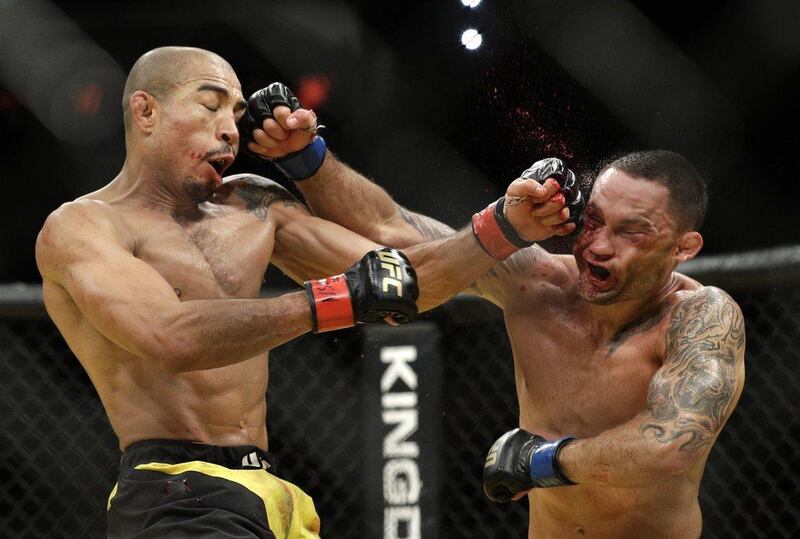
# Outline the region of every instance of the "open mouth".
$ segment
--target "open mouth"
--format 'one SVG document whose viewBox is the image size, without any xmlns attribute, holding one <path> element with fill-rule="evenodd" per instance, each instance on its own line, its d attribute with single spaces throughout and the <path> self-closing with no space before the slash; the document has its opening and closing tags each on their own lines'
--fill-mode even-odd
<svg viewBox="0 0 800 539">
<path fill-rule="evenodd" d="M 226 163 L 225 159 L 220 158 L 215 160 L 210 160 L 209 163 L 220 176 L 226 168 Z"/>
<path fill-rule="evenodd" d="M 587 262 L 589 270 L 593 277 L 600 281 L 606 281 L 610 276 L 610 271 L 605 268 Z"/>
</svg>

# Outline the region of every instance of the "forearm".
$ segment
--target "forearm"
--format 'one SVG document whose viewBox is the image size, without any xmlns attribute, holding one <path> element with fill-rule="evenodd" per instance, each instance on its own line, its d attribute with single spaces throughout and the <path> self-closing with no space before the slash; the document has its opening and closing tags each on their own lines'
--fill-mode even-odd
<svg viewBox="0 0 800 539">
<path fill-rule="evenodd" d="M 563 447 L 558 458 L 562 471 L 571 480 L 579 484 L 614 487 L 642 487 L 662 481 L 686 471 L 696 459 L 696 453 L 681 451 L 681 441 L 662 443 L 653 436 L 642 431 L 643 418 L 638 416 L 635 420 L 601 433 L 593 437 L 575 440 Z"/>
<path fill-rule="evenodd" d="M 424 241 L 424 235 L 404 218 L 401 207 L 396 204 L 385 190 L 337 159 L 332 153 L 328 152 L 320 170 L 311 179 L 295 182 L 314 214 L 319 217 L 334 222 L 371 240 L 384 245 L 400 248 Z"/>
<path fill-rule="evenodd" d="M 446 301 L 469 286 L 493 267 L 497 262 L 479 244 L 469 226 L 452 236 L 403 249 L 411 261 L 417 273 L 420 290 L 420 296 L 417 303 L 421 311 L 428 310 Z"/>
<path fill-rule="evenodd" d="M 159 327 L 153 328 L 154 339 L 149 353 L 154 359 L 164 361 L 167 369 L 181 371 L 200 370 L 221 367 L 246 360 L 286 342 L 311 330 L 311 316 L 309 302 L 304 292 L 296 292 L 269 299 L 235 299 L 186 301 L 165 313 L 158 321 Z"/>
</svg>

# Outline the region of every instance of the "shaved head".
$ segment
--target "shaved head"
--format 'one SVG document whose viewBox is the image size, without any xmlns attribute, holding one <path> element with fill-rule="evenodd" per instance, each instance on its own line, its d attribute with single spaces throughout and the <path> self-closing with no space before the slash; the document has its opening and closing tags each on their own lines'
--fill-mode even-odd
<svg viewBox="0 0 800 539">
<path fill-rule="evenodd" d="M 233 72 L 230 64 L 217 54 L 200 48 L 170 46 L 153 49 L 141 56 L 132 67 L 125 84 L 122 103 L 123 109 L 123 116 L 126 132 L 130 127 L 131 122 L 130 105 L 131 96 L 137 91 L 144 91 L 160 100 L 167 99 L 172 89 L 196 75 L 202 66 L 206 66 L 210 63 L 225 66 Z"/>
</svg>

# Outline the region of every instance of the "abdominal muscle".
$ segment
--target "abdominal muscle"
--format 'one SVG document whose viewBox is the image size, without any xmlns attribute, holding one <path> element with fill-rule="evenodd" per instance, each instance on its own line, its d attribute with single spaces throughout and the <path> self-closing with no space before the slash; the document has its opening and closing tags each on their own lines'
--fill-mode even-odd
<svg viewBox="0 0 800 539">
<path fill-rule="evenodd" d="M 529 494 L 530 514 L 529 539 L 567 536 L 622 539 L 627 538 L 696 538 L 700 536 L 702 524 L 696 485 L 685 476 L 677 476 L 654 485 L 642 488 L 593 487 L 584 485 L 531 490 Z"/>
<path fill-rule="evenodd" d="M 60 286 L 44 281 L 45 301 L 49 314 L 89 376 L 100 397 L 122 450 L 134 442 L 147 439 L 179 439 L 224 446 L 241 445 L 254 445 L 266 450 L 268 445 L 266 425 L 266 393 L 268 382 L 268 354 L 264 353 L 247 360 L 220 368 L 182 372 L 174 372 L 160 366 L 157 359 L 143 359 L 123 349 L 96 330 L 82 314 Z"/>
<path fill-rule="evenodd" d="M 124 372 L 111 392 L 101 391 L 101 397 L 113 427 L 119 438 L 121 450 L 136 441 L 147 439 L 181 439 L 222 446 L 254 445 L 266 450 L 268 445 L 266 426 L 266 394 L 268 378 L 267 358 L 265 354 L 240 363 L 216 369 L 178 373 L 171 373 L 152 367 L 132 370 L 139 372 Z"/>
</svg>

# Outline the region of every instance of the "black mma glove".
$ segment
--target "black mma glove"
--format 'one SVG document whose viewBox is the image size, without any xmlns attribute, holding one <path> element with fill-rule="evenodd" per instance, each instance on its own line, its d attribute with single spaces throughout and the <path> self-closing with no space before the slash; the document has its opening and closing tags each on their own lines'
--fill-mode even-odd
<svg viewBox="0 0 800 539">
<path fill-rule="evenodd" d="M 486 252 L 491 256 L 499 260 L 503 260 L 518 250 L 533 245 L 534 241 L 528 241 L 517 232 L 504 213 L 505 197 L 501 198 L 477 214 L 473 215 L 472 224 L 473 233 Z M 561 187 L 559 192 L 563 194 L 565 199 L 565 205 L 570 211 L 570 216 L 566 222 L 576 222 L 576 231 L 580 228 L 585 204 L 574 173 L 558 158 L 548 158 L 536 162 L 529 168 L 522 173 L 520 177 L 524 179 L 533 179 L 542 184 L 550 177 L 554 178 Z"/>
<path fill-rule="evenodd" d="M 300 103 L 288 87 L 279 82 L 275 82 L 252 94 L 248 100 L 247 108 L 238 125 L 241 140 L 240 148 L 250 155 L 259 158 L 263 157 L 250 151 L 247 146 L 248 142 L 253 142 L 252 133 L 255 128 L 262 128 L 264 119 L 273 118 L 273 110 L 279 106 L 286 106 L 293 112 L 301 107 Z M 304 180 L 315 174 L 322 165 L 326 152 L 326 145 L 324 139 L 317 135 L 310 144 L 301 150 L 270 161 L 289 179 L 295 181 Z"/>
<path fill-rule="evenodd" d="M 585 206 L 585 202 L 575 175 L 560 158 L 546 158 L 534 163 L 531 167 L 524 171 L 520 177 L 524 179 L 533 179 L 542 184 L 549 178 L 554 178 L 561 187 L 560 191 L 565 197 L 566 205 L 570 211 L 570 217 L 566 222 L 576 223 L 576 232 L 581 228 Z"/>
<path fill-rule="evenodd" d="M 504 434 L 492 445 L 486 457 L 483 475 L 483 485 L 486 496 L 494 502 L 509 502 L 517 493 L 533 488 L 575 485 L 562 473 L 557 460 L 558 454 L 562 447 L 574 439 L 567 437 L 554 441 L 547 441 L 542 437 L 517 428 Z"/>
<path fill-rule="evenodd" d="M 401 324 L 411 322 L 415 317 L 418 311 L 416 303 L 419 293 L 415 272 L 408 259 L 403 253 L 395 249 L 381 248 L 367 253 L 363 258 L 344 273 L 323 279 L 304 282 L 312 311 L 313 329 L 315 333 L 349 327 L 359 322 L 374 322 L 382 320 L 391 314 L 394 321 Z"/>
</svg>

